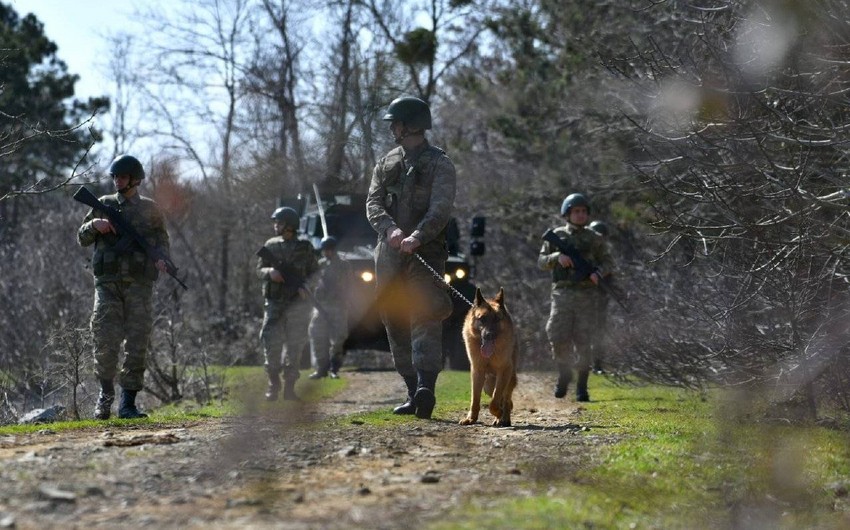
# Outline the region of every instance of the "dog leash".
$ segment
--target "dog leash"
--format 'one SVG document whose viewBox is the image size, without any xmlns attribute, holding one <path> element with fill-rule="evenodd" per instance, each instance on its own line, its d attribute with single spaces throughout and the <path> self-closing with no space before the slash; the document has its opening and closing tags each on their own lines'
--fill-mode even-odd
<svg viewBox="0 0 850 530">
<path fill-rule="evenodd" d="M 456 289 L 450 283 L 446 282 L 444 277 L 437 272 L 434 268 L 429 265 L 419 253 L 413 253 L 418 259 L 439 281 L 447 286 L 454 295 L 465 302 L 471 309 L 475 305 L 461 293 Z"/>
</svg>

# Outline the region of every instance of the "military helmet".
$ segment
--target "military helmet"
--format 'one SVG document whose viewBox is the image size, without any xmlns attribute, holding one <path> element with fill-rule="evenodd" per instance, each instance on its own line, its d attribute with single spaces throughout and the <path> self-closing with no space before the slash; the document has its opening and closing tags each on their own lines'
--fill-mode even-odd
<svg viewBox="0 0 850 530">
<path fill-rule="evenodd" d="M 421 99 L 410 96 L 405 96 L 394 99 L 390 104 L 386 113 L 383 118 L 384 121 L 399 121 L 409 128 L 420 129 L 431 129 L 432 125 L 431 111 L 429 105 Z"/>
<path fill-rule="evenodd" d="M 112 176 L 121 175 L 128 175 L 135 180 L 143 180 L 145 177 L 145 173 L 141 162 L 136 158 L 130 155 L 120 155 L 112 161 L 107 172 Z"/>
<path fill-rule="evenodd" d="M 297 229 L 300 223 L 300 218 L 296 211 L 290 207 L 279 207 L 272 214 L 271 218 L 283 225 Z"/>
<path fill-rule="evenodd" d="M 338 242 L 336 238 L 332 236 L 327 236 L 321 239 L 320 246 L 320 250 L 332 249 L 336 249 Z"/>
<path fill-rule="evenodd" d="M 609 229 L 606 223 L 602 221 L 598 220 L 593 220 L 588 226 L 589 229 L 605 237 L 609 237 Z"/>
<path fill-rule="evenodd" d="M 590 213 L 590 207 L 588 199 L 582 193 L 574 193 L 567 196 L 562 203 L 560 212 L 562 217 L 568 216 L 571 208 L 575 206 L 584 206 L 588 209 L 588 213 Z"/>
</svg>

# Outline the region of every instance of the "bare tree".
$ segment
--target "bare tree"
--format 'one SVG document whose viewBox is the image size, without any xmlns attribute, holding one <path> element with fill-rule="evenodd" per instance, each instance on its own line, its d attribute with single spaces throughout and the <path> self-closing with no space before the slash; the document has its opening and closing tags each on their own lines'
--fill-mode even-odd
<svg viewBox="0 0 850 530">
<path fill-rule="evenodd" d="M 610 67 L 632 81 L 646 97 L 636 106 L 643 112 L 629 114 L 636 132 L 633 165 L 654 196 L 655 225 L 669 237 L 663 257 L 678 257 L 694 270 L 687 297 L 665 307 L 657 298 L 656 317 L 672 324 L 664 341 L 655 336 L 655 351 L 689 346 L 691 366 L 702 365 L 701 377 L 721 376 L 724 380 L 753 384 L 791 383 L 791 392 L 780 392 L 784 399 L 795 394 L 803 397 L 809 415 L 816 415 L 815 383 L 847 352 L 850 297 L 847 291 L 850 214 L 846 177 L 841 170 L 848 155 L 843 132 L 850 124 L 840 95 L 847 89 L 847 65 L 834 59 L 835 50 L 843 47 L 849 33 L 844 25 L 835 22 L 844 11 L 843 3 L 824 0 L 796 9 L 780 2 L 750 3 L 727 1 L 720 10 L 704 10 L 691 6 L 675 6 L 682 22 L 679 42 L 649 39 L 626 61 L 612 62 Z M 685 318 L 696 324 L 684 332 Z M 681 294 L 663 289 L 672 298 Z M 823 329 L 833 338 L 825 342 Z"/>
<path fill-rule="evenodd" d="M 269 115 L 276 127 L 276 135 L 265 158 L 269 165 L 268 169 L 278 175 L 278 193 L 281 198 L 292 195 L 292 190 L 303 189 L 307 180 L 307 164 L 301 138 L 299 82 L 305 72 L 301 70 L 301 58 L 306 39 L 296 29 L 307 24 L 309 8 L 306 4 L 289 0 L 262 0 L 261 11 L 257 28 L 263 34 L 255 36 L 255 51 L 246 73 L 247 93 L 260 100 L 262 105 L 269 104 L 273 110 Z M 270 32 L 263 31 L 268 27 Z"/>
<path fill-rule="evenodd" d="M 227 314 L 231 264 L 232 200 L 235 160 L 240 145 L 239 126 L 240 103 L 243 93 L 240 83 L 247 64 L 249 17 L 249 4 L 247 0 L 206 0 L 199 3 L 183 4 L 167 16 L 151 11 L 146 16 L 158 30 L 152 34 L 154 60 L 146 80 L 149 87 L 151 110 L 161 117 L 166 127 L 159 132 L 178 141 L 190 158 L 195 160 L 205 177 L 212 168 L 218 178 L 215 185 L 219 188 L 218 220 L 218 273 L 210 277 L 217 285 L 217 305 L 222 316 Z M 207 152 L 208 160 L 184 128 L 187 120 L 197 125 L 214 123 L 219 152 Z"/>
</svg>

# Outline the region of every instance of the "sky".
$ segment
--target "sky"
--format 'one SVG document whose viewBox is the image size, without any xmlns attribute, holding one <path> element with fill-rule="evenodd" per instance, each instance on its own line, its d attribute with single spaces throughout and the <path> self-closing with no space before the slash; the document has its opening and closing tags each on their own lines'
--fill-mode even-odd
<svg viewBox="0 0 850 530">
<path fill-rule="evenodd" d="M 57 56 L 68 65 L 68 71 L 81 77 L 75 87 L 76 98 L 82 99 L 105 94 L 109 87 L 106 77 L 105 62 L 108 56 L 106 35 L 122 27 L 131 28 L 131 32 L 140 31 L 141 27 L 133 29 L 133 5 L 141 5 L 138 0 L 2 0 L 13 8 L 22 17 L 31 12 L 43 23 L 46 36 L 59 46 Z"/>
</svg>

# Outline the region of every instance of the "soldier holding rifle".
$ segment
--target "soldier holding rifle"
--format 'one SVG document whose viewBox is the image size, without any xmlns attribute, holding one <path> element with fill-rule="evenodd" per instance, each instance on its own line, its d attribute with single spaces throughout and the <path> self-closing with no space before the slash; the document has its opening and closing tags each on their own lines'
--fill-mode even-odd
<svg viewBox="0 0 850 530">
<path fill-rule="evenodd" d="M 95 419 L 109 419 L 115 396 L 114 378 L 118 375 L 121 391 L 118 418 L 134 418 L 147 417 L 135 406 L 136 395 L 144 387 L 144 375 L 152 325 L 152 300 L 153 284 L 160 272 L 170 272 L 169 239 L 163 215 L 154 201 L 139 194 L 138 187 L 145 178 L 143 166 L 134 156 L 121 155 L 110 164 L 109 171 L 116 190 L 114 194 L 103 196 L 86 216 L 78 232 L 78 243 L 84 247 L 94 245 L 92 264 L 95 287 L 94 306 L 90 324 L 94 344 L 95 372 L 101 387 L 94 413 Z M 119 353 L 123 343 L 125 355 L 123 365 L 118 373 Z M 130 237 L 126 229 L 121 231 L 118 222 L 134 231 L 136 237 Z M 148 254 L 151 249 L 157 250 L 155 255 Z"/>
</svg>

